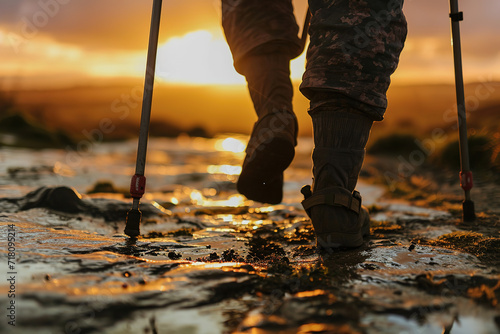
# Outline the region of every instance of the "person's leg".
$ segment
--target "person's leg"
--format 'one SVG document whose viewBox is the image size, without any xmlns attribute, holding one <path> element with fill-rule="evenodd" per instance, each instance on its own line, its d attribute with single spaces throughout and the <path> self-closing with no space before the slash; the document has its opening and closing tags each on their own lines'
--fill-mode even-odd
<svg viewBox="0 0 500 334">
<path fill-rule="evenodd" d="M 325 247 L 355 247 L 362 244 L 362 237 L 367 231 L 369 219 L 365 211 L 359 208 L 358 194 L 354 191 L 363 160 L 365 148 L 373 121 L 382 121 L 387 104 L 386 93 L 390 83 L 390 75 L 395 71 L 406 35 L 406 23 L 402 10 L 403 0 L 336 0 L 327 2 L 322 0 L 308 0 L 312 16 L 310 30 L 311 41 L 307 56 L 307 64 L 300 90 L 311 102 L 309 113 L 312 119 L 314 132 L 313 173 L 314 180 L 312 191 L 304 190 L 306 198 L 304 205 L 310 215 L 318 240 L 318 245 Z"/>
<path fill-rule="evenodd" d="M 250 95 L 258 117 L 246 150 L 246 156 L 237 186 L 238 191 L 253 200 L 274 204 L 282 201 L 283 172 L 292 161 L 296 144 L 297 124 L 292 105 L 293 89 L 290 79 L 290 60 L 301 52 L 301 46 L 297 35 L 298 29 L 293 12 L 291 0 L 248 0 L 244 1 L 230 0 L 222 0 L 222 22 L 225 34 L 233 56 L 235 69 L 246 78 Z"/>
</svg>

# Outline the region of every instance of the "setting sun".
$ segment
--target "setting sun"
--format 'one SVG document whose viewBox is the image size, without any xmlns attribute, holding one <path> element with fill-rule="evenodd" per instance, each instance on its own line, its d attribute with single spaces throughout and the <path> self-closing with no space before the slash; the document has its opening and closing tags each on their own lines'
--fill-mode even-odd
<svg viewBox="0 0 500 334">
<path fill-rule="evenodd" d="M 176 36 L 169 39 L 158 48 L 157 73 L 158 77 L 166 82 L 186 84 L 217 84 L 221 85 L 236 84 L 245 84 L 245 78 L 236 72 L 233 66 L 233 61 L 230 50 L 223 36 L 216 34 L 215 35 L 207 30 L 200 30 L 190 32 L 182 36 Z M 296 59 L 291 62 L 292 79 L 300 79 L 304 70 L 305 58 L 305 52 L 302 56 Z"/>
<path fill-rule="evenodd" d="M 245 83 L 245 79 L 234 70 L 232 66 L 232 56 L 225 40 L 221 38 L 217 39 L 208 30 L 200 30 L 188 33 L 181 37 L 171 37 L 167 42 L 160 46 L 158 51 L 157 72 L 158 77 L 166 81 L 171 82 L 194 84 L 238 84 Z"/>
</svg>

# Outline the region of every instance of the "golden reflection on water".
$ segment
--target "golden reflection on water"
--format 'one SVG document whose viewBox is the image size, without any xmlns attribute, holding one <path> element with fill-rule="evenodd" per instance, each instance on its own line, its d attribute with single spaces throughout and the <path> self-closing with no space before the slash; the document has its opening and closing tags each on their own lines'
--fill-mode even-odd
<svg viewBox="0 0 500 334">
<path fill-rule="evenodd" d="M 212 232 L 225 233 L 232 233 L 237 232 L 233 229 L 229 228 L 222 228 L 219 227 L 215 228 L 206 228 L 206 231 Z"/>
<path fill-rule="evenodd" d="M 255 211 L 257 213 L 269 213 L 274 211 L 275 209 L 275 207 L 273 206 L 267 206 L 269 207 L 264 207 L 256 208 Z"/>
<path fill-rule="evenodd" d="M 201 192 L 197 190 L 192 190 L 191 194 L 190 195 L 191 200 L 197 205 L 203 205 L 205 199 Z"/>
<path fill-rule="evenodd" d="M 56 161 L 53 168 L 53 172 L 58 175 L 68 177 L 72 177 L 76 175 L 76 172 L 73 170 L 68 166 L 58 161 Z"/>
<path fill-rule="evenodd" d="M 167 209 L 162 206 L 158 203 L 158 202 L 154 201 L 149 202 L 157 209 L 166 214 L 171 215 L 172 213 L 171 211 Z"/>
<path fill-rule="evenodd" d="M 214 200 L 205 198 L 201 192 L 197 190 L 191 190 L 190 197 L 194 204 L 197 205 L 209 207 L 235 207 L 244 206 L 247 199 L 242 195 L 238 194 L 230 195 L 227 199 L 223 200 Z"/>
<path fill-rule="evenodd" d="M 150 281 L 145 285 L 135 283 L 130 283 L 124 282 L 118 279 L 108 281 L 97 287 L 89 287 L 75 288 L 65 287 L 60 290 L 66 290 L 67 293 L 74 296 L 97 296 L 104 295 L 108 296 L 117 295 L 122 295 L 126 293 L 136 293 L 148 291 L 170 291 L 175 289 L 178 282 L 186 281 L 186 278 L 178 278 L 174 279 L 170 278 L 163 278 L 158 280 Z"/>
<path fill-rule="evenodd" d="M 315 289 L 317 290 L 299 292 L 295 295 L 299 298 L 305 298 L 318 296 L 327 294 L 325 293 L 327 292 L 321 289 Z"/>
<path fill-rule="evenodd" d="M 223 151 L 237 153 L 241 153 L 245 151 L 245 144 L 243 141 L 233 137 L 228 137 L 226 138 L 217 140 L 215 144 L 215 149 L 218 151 Z"/>
<path fill-rule="evenodd" d="M 232 223 L 232 225 L 241 226 L 252 226 L 252 229 L 256 229 L 264 225 L 268 224 L 272 224 L 272 220 L 250 220 L 246 219 L 239 221 L 228 217 L 227 220 L 223 220 L 223 221 Z M 227 216 L 231 216 L 233 215 L 229 215 Z"/>
<path fill-rule="evenodd" d="M 149 164 L 166 164 L 171 163 L 172 159 L 171 158 L 166 152 L 158 150 L 150 150 L 150 152 L 148 152 L 148 156 L 147 159 Z"/>
<path fill-rule="evenodd" d="M 235 215 L 229 214 L 225 215 L 217 215 L 218 218 L 222 219 L 223 222 L 233 222 L 234 216 Z"/>
<path fill-rule="evenodd" d="M 200 265 L 203 265 L 203 268 L 208 269 L 213 269 L 229 267 L 234 267 L 237 262 L 225 262 L 221 263 L 200 263 Z"/>
<path fill-rule="evenodd" d="M 241 166 L 227 165 L 209 165 L 207 168 L 207 172 L 210 174 L 218 174 L 235 175 L 239 175 L 241 172 L 242 168 Z"/>
</svg>

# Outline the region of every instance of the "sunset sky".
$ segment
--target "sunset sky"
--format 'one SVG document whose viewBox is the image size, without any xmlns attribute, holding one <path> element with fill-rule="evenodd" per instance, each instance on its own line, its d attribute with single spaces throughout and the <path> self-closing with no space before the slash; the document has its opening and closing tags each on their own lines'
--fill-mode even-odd
<svg viewBox="0 0 500 334">
<path fill-rule="evenodd" d="M 34 86 L 45 87 L 86 82 L 96 82 L 104 78 L 129 77 L 143 77 L 145 67 L 145 55 L 147 44 L 152 0 L 1 0 L 0 8 L 0 88 L 7 89 L 25 88 Z M 220 26 L 220 0 L 194 0 L 172 1 L 164 1 L 157 74 L 160 80 L 168 83 L 191 84 L 225 84 L 244 83 L 244 78 L 235 73 L 232 67 L 232 60 Z M 396 83 L 452 82 L 453 73 L 447 0 L 406 0 L 405 11 L 409 25 L 409 35 L 401 60 L 400 69 L 394 77 Z M 500 81 L 500 19 L 500 0 L 481 0 L 477 1 L 459 1 L 466 20 L 461 23 L 465 80 L 469 82 L 478 81 L 487 76 Z M 292 63 L 292 78 L 300 80 L 306 59 L 303 55 Z M 297 20 L 301 26 L 307 6 L 306 0 L 294 0 Z"/>
</svg>

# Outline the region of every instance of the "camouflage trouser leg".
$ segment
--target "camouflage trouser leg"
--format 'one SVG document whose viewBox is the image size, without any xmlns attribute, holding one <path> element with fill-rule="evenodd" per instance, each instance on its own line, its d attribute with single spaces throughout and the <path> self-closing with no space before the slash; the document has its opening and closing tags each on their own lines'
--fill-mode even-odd
<svg viewBox="0 0 500 334">
<path fill-rule="evenodd" d="M 300 91 L 311 100 L 311 108 L 320 106 L 322 101 L 331 102 L 337 99 L 362 112 L 374 120 L 382 120 L 387 105 L 386 92 L 390 83 L 390 76 L 396 69 L 407 33 L 405 17 L 402 12 L 403 0 L 308 0 L 312 16 L 309 33 L 311 41 L 307 54 L 307 64 Z"/>
<path fill-rule="evenodd" d="M 287 54 L 290 59 L 294 58 L 299 55 L 302 50 L 298 36 L 298 27 L 293 12 L 292 0 L 222 0 L 222 23 L 227 41 L 232 53 L 234 62 L 235 68 L 242 75 L 242 70 L 241 61 L 248 56 L 261 54 L 278 52 Z"/>
</svg>

